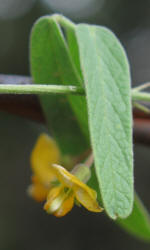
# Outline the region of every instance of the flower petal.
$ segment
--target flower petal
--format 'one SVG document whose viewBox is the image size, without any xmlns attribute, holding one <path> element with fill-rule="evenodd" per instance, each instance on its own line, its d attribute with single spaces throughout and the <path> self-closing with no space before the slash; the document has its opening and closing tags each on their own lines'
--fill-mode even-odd
<svg viewBox="0 0 150 250">
<path fill-rule="evenodd" d="M 74 197 L 73 192 L 70 196 L 69 194 L 69 197 L 64 200 L 61 206 L 54 214 L 56 217 L 61 217 L 65 216 L 68 212 L 70 212 L 73 207 L 74 203 Z"/>
<path fill-rule="evenodd" d="M 35 146 L 32 152 L 31 157 L 31 163 L 32 169 L 35 175 L 37 175 L 38 179 L 45 185 L 49 185 L 50 181 L 54 179 L 56 178 L 52 172 L 51 167 L 50 169 L 51 164 L 56 163 L 58 164 L 60 160 L 60 153 L 58 148 L 54 140 L 47 135 L 45 134 L 41 134 L 37 141 Z"/>
<path fill-rule="evenodd" d="M 44 205 L 44 209 L 49 213 L 54 213 L 60 206 L 62 202 L 59 198 L 58 200 L 58 198 L 60 195 L 63 189 L 63 187 L 61 186 L 57 187 L 55 187 L 51 189 L 50 190 L 48 194 L 46 203 Z"/>
<path fill-rule="evenodd" d="M 96 191 L 92 189 L 85 184 L 81 181 L 75 176 L 68 172 L 66 169 L 59 165 L 55 164 L 53 164 L 52 167 L 58 179 L 63 185 L 73 189 L 74 192 L 77 200 L 85 207 L 90 211 L 96 212 L 100 212 L 103 210 L 99 205 L 97 201 L 96 202 L 97 195 Z"/>
<path fill-rule="evenodd" d="M 79 179 L 75 176 L 69 172 L 63 167 L 57 164 L 52 164 L 51 169 L 52 167 L 53 171 L 58 179 L 63 185 L 67 187 L 72 188 L 74 184 L 79 183 L 81 182 L 82 183 Z"/>
<path fill-rule="evenodd" d="M 32 177 L 32 181 L 33 183 L 28 187 L 27 191 L 29 195 L 30 196 L 37 201 L 40 202 L 44 201 L 46 198 L 48 193 L 48 189 L 47 189 L 42 185 L 44 184 L 41 184 L 36 176 L 34 176 Z"/>
<path fill-rule="evenodd" d="M 94 212 L 102 212 L 103 209 L 100 207 L 96 199 L 97 195 L 96 191 L 90 188 L 86 185 L 84 184 L 85 186 L 80 187 L 78 186 L 74 187 L 75 196 L 78 201 L 88 210 Z"/>
<path fill-rule="evenodd" d="M 72 208 L 74 204 L 74 195 L 72 191 L 70 189 L 70 192 L 66 193 L 64 190 L 64 186 L 60 185 L 59 187 L 52 188 L 49 192 L 47 199 L 47 201 L 44 206 L 44 208 L 47 212 L 52 214 L 56 216 L 57 217 L 61 217 L 67 214 Z"/>
</svg>

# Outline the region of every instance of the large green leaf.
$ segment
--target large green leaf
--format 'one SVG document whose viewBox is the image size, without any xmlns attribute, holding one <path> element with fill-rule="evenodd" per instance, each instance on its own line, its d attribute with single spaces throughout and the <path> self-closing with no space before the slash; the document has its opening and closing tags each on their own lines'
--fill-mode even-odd
<svg viewBox="0 0 150 250">
<path fill-rule="evenodd" d="M 81 64 L 84 80 L 87 97 L 88 110 L 89 114 L 89 124 L 91 139 L 95 162 L 97 178 L 99 183 L 104 206 L 106 211 L 111 218 L 116 219 L 117 217 L 126 218 L 131 213 L 133 205 L 133 175 L 132 132 L 131 104 L 130 89 L 130 76 L 127 58 L 122 47 L 114 34 L 107 29 L 102 27 L 81 24 L 76 26 L 76 33 L 79 46 Z"/>
<path fill-rule="evenodd" d="M 127 219 L 118 219 L 117 218 L 116 223 L 120 226 L 126 231 L 134 236 L 139 238 L 143 240 L 150 241 L 150 217 L 148 213 L 148 212 L 144 206 L 136 193 L 135 192 L 134 199 L 134 203 L 132 212 Z M 96 175 L 93 166 L 92 169 L 92 174 L 90 179 L 87 184 L 96 190 L 98 190 L 97 194 L 97 198 L 100 204 L 102 203 L 102 200 L 101 195 L 98 189 L 98 183 Z"/>
<path fill-rule="evenodd" d="M 147 210 L 146 209 L 143 205 L 136 193 L 135 196 L 135 197 L 133 209 L 132 213 L 128 218 L 124 219 L 118 219 L 117 222 L 122 227 L 127 231 L 132 234 L 144 240 L 150 241 L 150 217 Z"/>
<path fill-rule="evenodd" d="M 71 57 L 64 37 L 57 22 L 54 20 L 53 16 L 46 17 L 40 18 L 38 22 L 36 22 L 32 30 L 31 37 L 30 50 L 31 58 L 31 73 L 35 83 L 43 84 L 49 84 L 47 83 L 56 84 L 68 84 L 73 85 L 74 83 L 81 84 L 82 80 L 81 77 L 75 67 Z M 51 132 L 53 134 L 61 148 L 62 152 L 66 154 L 76 154 L 81 152 L 87 147 L 87 143 L 79 128 L 78 124 L 70 107 L 65 96 L 61 97 L 55 96 L 40 96 L 40 100 L 47 119 L 48 124 Z M 88 139 L 88 128 L 86 106 L 85 98 L 80 96 L 68 96 L 69 100 L 78 119 L 80 126 Z"/>
</svg>

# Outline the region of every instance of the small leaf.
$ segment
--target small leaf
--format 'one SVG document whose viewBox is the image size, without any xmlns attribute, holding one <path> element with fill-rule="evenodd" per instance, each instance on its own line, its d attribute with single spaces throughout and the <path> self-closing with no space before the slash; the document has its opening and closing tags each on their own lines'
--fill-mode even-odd
<svg viewBox="0 0 150 250">
<path fill-rule="evenodd" d="M 57 22 L 53 18 L 53 16 L 46 16 L 38 20 L 33 27 L 31 35 L 30 49 L 31 65 L 31 73 L 35 83 L 44 84 L 67 84 L 72 85 L 76 82 L 80 82 L 80 77 L 77 72 L 75 67 L 69 54 L 69 49 L 68 49 L 62 32 Z M 88 138 L 87 121 L 87 115 L 86 108 L 85 97 L 77 96 L 70 96 L 69 100 L 74 108 L 73 107 L 74 112 L 79 114 L 79 124 L 74 116 L 74 115 L 66 97 L 64 96 L 48 96 L 40 95 L 40 99 L 45 115 L 47 119 L 48 125 L 50 132 L 54 137 L 61 148 L 62 153 L 75 155 L 82 152 L 87 148 L 88 144 L 80 130 L 79 126 L 80 123 L 80 126 Z"/>
<path fill-rule="evenodd" d="M 133 205 L 133 177 L 132 142 L 132 127 L 131 108 L 130 85 L 130 76 L 128 62 L 124 51 L 117 38 L 106 28 L 81 24 L 76 26 L 76 33 L 79 46 L 81 64 L 84 80 L 87 97 L 88 110 L 89 114 L 89 124 L 97 177 L 99 184 L 104 206 L 109 216 L 114 219 L 118 217 L 125 218 L 131 213 Z"/>
<path fill-rule="evenodd" d="M 116 223 L 120 226 L 126 231 L 136 237 L 143 239 L 143 240 L 150 241 L 150 217 L 147 210 L 146 209 L 136 193 L 135 192 L 134 199 L 134 203 L 132 212 L 128 218 L 124 219 L 118 219 L 117 218 Z M 92 168 L 92 172 L 90 180 L 88 181 L 88 185 L 96 190 L 98 190 L 98 183 L 96 175 L 93 166 Z M 102 204 L 102 200 L 99 190 L 97 193 L 97 198 L 100 204 Z"/>
<path fill-rule="evenodd" d="M 117 222 L 123 228 L 128 232 L 144 240 L 150 241 L 150 217 L 147 210 L 146 209 L 142 203 L 137 195 L 136 193 L 134 203 L 133 210 L 131 214 L 128 218 L 124 219 L 118 219 Z"/>
</svg>

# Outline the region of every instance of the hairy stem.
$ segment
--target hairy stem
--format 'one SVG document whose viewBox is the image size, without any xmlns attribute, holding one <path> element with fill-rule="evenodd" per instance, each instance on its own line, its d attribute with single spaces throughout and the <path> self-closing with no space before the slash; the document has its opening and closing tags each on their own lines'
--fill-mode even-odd
<svg viewBox="0 0 150 250">
<path fill-rule="evenodd" d="M 74 86 L 53 85 L 43 85 L 38 84 L 36 85 L 28 84 L 24 85 L 20 84 L 14 85 L 16 84 L 0 84 L 0 93 L 3 94 L 47 94 L 75 94 L 80 95 L 84 94 L 84 90 L 81 88 Z"/>
<path fill-rule="evenodd" d="M 132 100 L 135 101 L 143 101 L 150 102 L 150 93 L 135 91 L 137 90 L 132 90 Z"/>
</svg>

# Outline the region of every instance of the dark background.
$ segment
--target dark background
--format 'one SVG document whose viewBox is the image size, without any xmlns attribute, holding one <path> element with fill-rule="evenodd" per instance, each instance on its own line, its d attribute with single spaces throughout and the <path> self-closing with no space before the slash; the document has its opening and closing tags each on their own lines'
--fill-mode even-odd
<svg viewBox="0 0 150 250">
<path fill-rule="evenodd" d="M 30 181 L 30 169 L 29 156 L 36 139 L 40 132 L 45 130 L 45 126 L 5 113 L 0 113 L 0 166 L 1 164 L 0 184 L 0 250 L 26 250 L 30 249 L 35 250 L 61 249 L 68 250 L 88 250 L 92 249 L 97 250 L 126 250 L 146 250 L 150 249 L 150 245 L 137 240 L 120 229 L 103 214 L 99 215 L 90 213 L 82 208 L 75 207 L 66 217 L 59 219 L 48 215 L 42 210 L 41 206 L 29 198 L 26 194 L 26 189 Z M 112 29 L 120 39 L 126 49 L 131 66 L 132 78 L 132 84 L 138 84 L 150 80 L 150 1 L 108 0 L 50 0 L 41 1 L 21 0 L 0 0 L 0 73 L 11 74 L 29 75 L 29 36 L 32 25 L 37 18 L 43 15 L 58 12 L 62 13 L 76 22 L 85 22 L 104 25 Z M 135 183 L 136 189 L 142 198 L 146 206 L 150 209 L 150 198 L 149 194 L 150 164 L 149 148 L 139 145 L 134 145 L 135 159 Z"/>
</svg>

